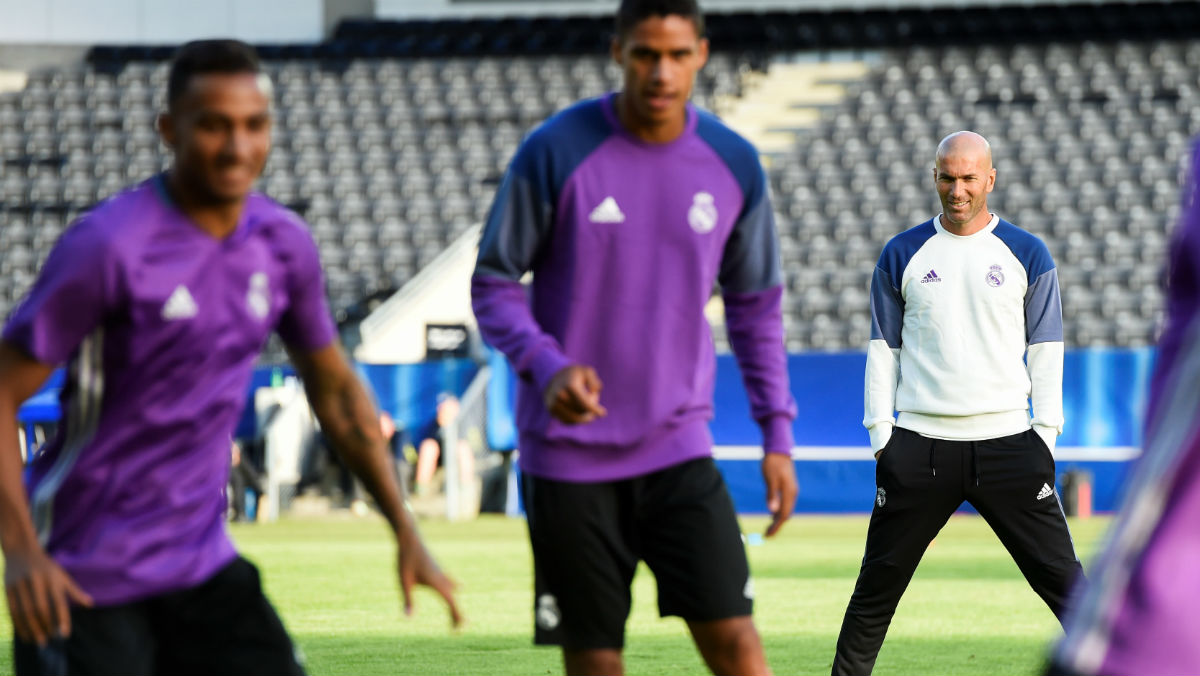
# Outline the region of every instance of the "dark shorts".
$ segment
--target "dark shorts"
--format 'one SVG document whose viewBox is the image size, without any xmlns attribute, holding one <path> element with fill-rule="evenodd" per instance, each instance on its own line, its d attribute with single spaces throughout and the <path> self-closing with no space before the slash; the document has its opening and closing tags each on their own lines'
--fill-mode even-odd
<svg viewBox="0 0 1200 676">
<path fill-rule="evenodd" d="M 690 621 L 708 621 L 751 615 L 753 593 L 745 552 L 734 508 L 721 476 L 711 458 L 701 458 L 628 480 L 588 483 L 562 482 L 524 475 L 524 497 L 535 564 L 535 644 L 558 645 L 575 650 L 623 647 L 624 627 L 631 605 L 630 586 L 639 560 L 644 560 L 657 578 L 659 614 L 679 616 Z"/>
<path fill-rule="evenodd" d="M 15 672 L 18 676 L 76 674 L 164 674 L 183 675 L 238 674 L 303 675 L 294 647 L 274 609 L 262 593 L 258 571 L 251 563 L 239 557 L 208 581 L 196 587 L 123 605 L 92 608 L 72 607 L 72 633 L 67 639 L 53 641 L 43 648 L 14 639 Z"/>
</svg>

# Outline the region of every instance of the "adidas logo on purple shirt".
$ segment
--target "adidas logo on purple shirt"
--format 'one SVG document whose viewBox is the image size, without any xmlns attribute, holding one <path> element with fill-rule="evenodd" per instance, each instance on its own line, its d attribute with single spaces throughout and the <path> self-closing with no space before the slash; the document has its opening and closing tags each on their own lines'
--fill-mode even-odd
<svg viewBox="0 0 1200 676">
<path fill-rule="evenodd" d="M 925 276 L 921 281 L 921 283 L 940 282 L 943 280 L 939 277 L 938 277 L 935 271 L 931 269 Z"/>
</svg>

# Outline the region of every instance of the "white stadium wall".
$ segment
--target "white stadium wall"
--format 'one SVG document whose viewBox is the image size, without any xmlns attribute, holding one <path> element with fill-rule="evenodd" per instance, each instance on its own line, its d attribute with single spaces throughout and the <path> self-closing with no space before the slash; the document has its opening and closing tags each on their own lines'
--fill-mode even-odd
<svg viewBox="0 0 1200 676">
<path fill-rule="evenodd" d="M 565 15 L 612 14 L 618 4 L 617 0 L 374 0 L 376 17 L 383 19 L 400 19 L 442 17 L 499 16 L 561 16 Z M 952 7 L 1056 4 L 1054 0 L 700 0 L 701 9 L 711 12 L 764 11 L 768 10 L 819 11 L 859 9 Z M 1058 0 L 1057 4 L 1069 4 L 1079 0 Z M 1098 0 L 1092 4 L 1124 1 L 1120 0 Z"/>
<path fill-rule="evenodd" d="M 205 37 L 232 37 L 259 43 L 317 42 L 324 38 L 326 27 L 326 0 L 102 0 L 0 0 L 0 43 L 52 45 L 123 44 L 172 44 Z"/>
<path fill-rule="evenodd" d="M 0 44 L 23 45 L 169 44 L 205 37 L 233 37 L 257 43 L 309 43 L 323 40 L 343 17 L 374 17 L 384 19 L 485 16 L 537 16 L 611 14 L 618 3 L 613 0 L 0 0 Z M 700 0 L 705 11 L 810 10 L 814 11 L 876 8 L 1029 5 L 1036 0 Z M 1097 0 L 1096 5 L 1121 0 Z M 1059 4 L 1070 4 L 1071 0 L 1060 0 Z"/>
</svg>

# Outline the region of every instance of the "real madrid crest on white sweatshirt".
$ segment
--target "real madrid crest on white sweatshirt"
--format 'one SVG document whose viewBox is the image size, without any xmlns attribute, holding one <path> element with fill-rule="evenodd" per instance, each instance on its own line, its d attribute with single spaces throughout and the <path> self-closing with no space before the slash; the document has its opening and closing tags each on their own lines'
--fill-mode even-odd
<svg viewBox="0 0 1200 676">
<path fill-rule="evenodd" d="M 1021 433 L 1033 426 L 1051 450 L 1063 424 L 1062 399 L 1063 331 L 1057 267 L 1041 239 L 995 216 L 983 230 L 968 236 L 953 235 L 940 225 L 940 215 L 892 238 L 884 248 L 873 276 L 871 292 L 872 327 L 866 367 L 864 424 L 870 433 L 873 452 L 884 447 L 895 424 L 928 437 L 957 440 L 983 440 Z"/>
</svg>

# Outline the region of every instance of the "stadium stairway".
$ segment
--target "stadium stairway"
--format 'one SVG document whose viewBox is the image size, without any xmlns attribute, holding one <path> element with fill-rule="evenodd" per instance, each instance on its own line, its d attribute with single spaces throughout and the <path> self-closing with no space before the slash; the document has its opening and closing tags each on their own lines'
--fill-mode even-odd
<svg viewBox="0 0 1200 676">
<path fill-rule="evenodd" d="M 821 61 L 801 61 L 785 58 L 773 63 L 765 70 L 748 70 L 740 76 L 740 95 L 720 95 L 712 97 L 712 107 L 721 117 L 724 122 L 744 136 L 758 148 L 765 168 L 770 171 L 775 159 L 796 151 L 799 131 L 815 129 L 821 122 L 825 112 L 841 103 L 851 90 L 852 85 L 861 81 L 871 72 L 871 65 L 865 60 Z M 724 323 L 724 309 L 720 294 L 714 294 L 705 308 L 705 314 L 713 328 L 714 341 L 722 352 L 729 350 Z"/>
<path fill-rule="evenodd" d="M 767 164 L 771 154 L 791 151 L 795 146 L 797 129 L 814 127 L 821 119 L 822 107 L 838 104 L 847 94 L 846 83 L 861 80 L 869 71 L 869 65 L 862 61 L 773 63 L 767 71 L 750 71 L 742 77 L 742 96 L 730 95 L 715 97 L 713 109 L 720 111 L 724 121 L 756 145 Z"/>
<path fill-rule="evenodd" d="M 426 327 L 433 324 L 474 327 L 474 317 L 470 303 L 470 280 L 476 257 L 479 238 L 479 226 L 471 226 L 414 277 L 364 319 L 359 328 L 360 342 L 354 350 L 355 359 L 360 363 L 389 364 L 417 363 L 428 358 Z"/>
</svg>

